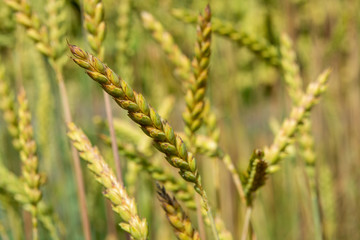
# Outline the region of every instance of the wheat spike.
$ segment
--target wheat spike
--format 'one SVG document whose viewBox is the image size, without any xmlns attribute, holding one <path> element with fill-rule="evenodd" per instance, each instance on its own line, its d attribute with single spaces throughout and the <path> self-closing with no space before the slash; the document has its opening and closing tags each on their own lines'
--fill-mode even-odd
<svg viewBox="0 0 360 240">
<path fill-rule="evenodd" d="M 45 26 L 41 24 L 40 20 L 37 15 L 33 13 L 31 6 L 26 1 L 20 0 L 5 0 L 5 3 L 9 6 L 15 11 L 16 15 L 16 19 L 18 23 L 25 27 L 27 34 L 35 43 L 37 48 L 41 53 L 50 58 L 54 57 L 52 48 L 50 45 L 48 32 Z"/>
<path fill-rule="evenodd" d="M 109 167 L 100 154 L 97 148 L 92 146 L 89 140 L 83 132 L 72 123 L 68 123 L 68 137 L 72 140 L 74 145 L 80 153 L 81 158 L 87 161 L 89 170 L 94 173 L 98 182 L 106 188 L 104 194 L 112 203 L 114 212 L 118 213 L 123 221 L 120 225 L 122 229 L 130 234 L 135 239 L 142 240 L 147 239 L 148 233 L 148 228 L 146 219 L 140 219 L 137 213 L 136 205 L 134 199 L 130 198 L 123 187 L 116 178 L 113 172 Z"/>
<path fill-rule="evenodd" d="M 38 239 L 38 203 L 41 201 L 42 195 L 40 188 L 42 184 L 41 177 L 38 171 L 38 158 L 36 154 L 36 144 L 33 138 L 33 129 L 31 125 L 31 115 L 28 106 L 28 102 L 26 96 L 25 90 L 22 88 L 18 96 L 19 108 L 18 114 L 19 118 L 19 131 L 20 153 L 21 158 L 22 162 L 22 175 L 24 179 L 24 185 L 25 193 L 28 197 L 31 207 L 30 211 L 32 215 L 33 233 L 33 239 Z"/>
<path fill-rule="evenodd" d="M 252 205 L 253 197 L 253 193 L 255 193 L 258 189 L 259 188 L 264 185 L 267 177 L 267 172 L 268 163 L 263 159 L 264 155 L 264 153 L 260 150 L 255 150 L 253 154 L 250 159 L 248 168 L 246 172 L 242 175 L 242 183 L 244 187 L 244 193 L 246 200 L 247 205 L 250 206 Z"/>
<path fill-rule="evenodd" d="M 259 57 L 259 58 L 276 67 L 280 67 L 280 60 L 279 55 L 275 47 L 269 44 L 264 40 L 251 35 L 251 34 L 241 31 L 237 30 L 232 23 L 228 22 L 222 20 L 217 18 L 213 18 L 212 24 L 212 28 L 213 32 L 221 36 L 226 37 L 235 42 L 241 47 L 245 47 Z M 173 9 L 172 13 L 174 17 L 184 22 L 191 23 L 196 23 L 197 19 L 195 14 L 189 11 L 182 9 Z"/>
<path fill-rule="evenodd" d="M 192 142 L 195 142 L 194 136 L 195 132 L 200 128 L 203 122 L 203 117 L 205 105 L 205 96 L 208 74 L 208 68 L 210 60 L 211 48 L 210 50 L 211 42 L 211 35 L 212 31 L 211 20 L 211 10 L 209 5 L 206 6 L 203 17 L 200 13 L 198 18 L 197 35 L 197 40 L 195 46 L 195 56 L 192 62 L 193 68 L 193 75 L 190 80 L 190 84 L 189 84 L 185 99 L 186 103 L 186 109 L 183 114 L 183 118 L 185 123 L 185 132 Z"/>
<path fill-rule="evenodd" d="M 286 148 L 290 143 L 296 132 L 298 132 L 300 124 L 302 123 L 306 116 L 315 105 L 319 97 L 326 89 L 326 85 L 331 70 L 325 70 L 318 78 L 315 82 L 309 84 L 306 93 L 304 94 L 299 102 L 299 105 L 294 107 L 291 112 L 289 118 L 285 119 L 278 133 L 275 137 L 273 144 L 271 146 L 264 149 L 265 157 L 264 157 L 270 164 L 270 172 L 275 171 L 277 168 L 276 164 L 281 160 L 280 155 L 284 152 Z"/>
<path fill-rule="evenodd" d="M 141 94 L 137 93 L 123 80 L 119 77 L 109 68 L 94 56 L 87 53 L 75 45 L 68 45 L 74 57 L 73 61 L 81 67 L 86 69 L 86 73 L 94 80 L 101 84 L 105 91 L 111 95 L 120 107 L 128 111 L 129 117 L 135 122 L 140 125 L 142 130 L 150 137 L 154 140 L 154 145 L 157 149 L 165 154 L 168 162 L 174 167 L 180 170 L 180 174 L 186 181 L 194 183 L 195 190 L 201 195 L 206 197 L 196 165 L 196 161 L 192 154 L 188 152 L 185 144 L 181 138 L 175 133 L 169 123 L 161 118 L 153 108 L 149 105 Z"/>
<path fill-rule="evenodd" d="M 184 212 L 182 208 L 175 198 L 171 198 L 167 192 L 165 188 L 157 184 L 157 188 L 158 198 L 161 204 L 161 205 L 165 212 L 168 220 L 174 230 L 176 235 L 179 240 L 189 240 L 193 239 L 200 240 L 199 234 L 193 227 L 190 220 Z"/>
<path fill-rule="evenodd" d="M 102 44 L 104 40 L 105 36 L 106 25 L 104 19 L 104 6 L 102 0 L 84 0 L 84 25 L 87 31 L 87 39 L 93 52 L 102 60 L 104 59 L 104 47 Z"/>
<path fill-rule="evenodd" d="M 29 195 L 25 193 L 24 185 L 23 181 L 16 176 L 16 175 L 11 172 L 0 162 L 0 176 L 2 176 L 0 179 L 0 187 L 6 190 L 12 197 L 14 199 L 21 204 L 25 210 L 29 210 L 29 204 L 32 199 L 29 199 Z M 42 199 L 38 204 L 38 217 L 40 221 L 44 226 L 50 234 L 52 239 L 57 240 L 59 239 L 57 231 L 54 222 L 53 217 L 50 212 L 48 207 Z"/>
<path fill-rule="evenodd" d="M 89 54 L 77 46 L 68 44 L 74 58 L 74 62 L 86 70 L 86 72 L 91 78 L 99 83 L 107 93 L 111 95 L 120 107 L 128 111 L 128 116 L 136 123 L 140 126 L 144 133 L 154 140 L 153 144 L 159 151 L 164 153 L 169 164 L 178 169 L 181 176 L 184 180 L 193 183 L 196 191 L 201 197 L 204 203 L 204 207 L 208 212 L 209 218 L 212 222 L 214 235 L 217 236 L 215 226 L 205 190 L 203 187 L 193 154 L 188 151 L 186 145 L 178 134 L 174 133 L 173 129 L 168 122 L 163 120 L 157 113 L 146 101 L 142 95 L 134 91 L 124 80 L 119 77 L 108 67 L 93 55 Z"/>
</svg>

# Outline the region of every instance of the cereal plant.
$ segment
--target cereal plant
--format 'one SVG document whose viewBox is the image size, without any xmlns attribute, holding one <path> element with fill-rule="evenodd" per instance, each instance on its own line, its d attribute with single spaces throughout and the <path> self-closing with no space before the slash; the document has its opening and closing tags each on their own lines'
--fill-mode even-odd
<svg viewBox="0 0 360 240">
<path fill-rule="evenodd" d="M 359 1 L 344 1 L 269 0 L 255 1 L 89 0 L 0 0 L 0 239 L 28 240 L 63 239 L 79 240 L 104 239 L 181 239 L 211 240 L 298 239 L 330 240 L 335 239 L 360 239 L 358 201 L 360 197 L 359 145 L 360 95 L 359 73 L 360 39 Z"/>
</svg>

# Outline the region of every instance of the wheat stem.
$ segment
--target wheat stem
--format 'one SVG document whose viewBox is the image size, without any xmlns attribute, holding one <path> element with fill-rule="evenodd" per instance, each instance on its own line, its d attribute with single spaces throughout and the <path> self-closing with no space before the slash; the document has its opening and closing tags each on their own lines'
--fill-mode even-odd
<svg viewBox="0 0 360 240">
<path fill-rule="evenodd" d="M 84 184 L 82 171 L 81 168 L 80 159 L 77 151 L 74 146 L 71 145 L 71 150 L 74 166 L 76 181 L 78 192 L 77 190 L 78 198 L 78 202 L 80 209 L 83 231 L 86 240 L 90 240 L 91 236 L 90 225 L 86 205 L 86 201 Z M 65 123 L 69 123 L 72 122 L 72 119 L 69 106 L 67 91 L 65 86 L 62 72 L 60 69 L 56 69 L 56 77 L 57 75 L 59 89 L 62 103 L 63 111 L 65 119 Z"/>
<path fill-rule="evenodd" d="M 246 240 L 248 235 L 248 232 L 250 224 L 251 218 L 252 208 L 251 206 L 247 206 L 246 211 L 245 218 L 244 222 L 241 236 L 241 240 Z"/>
</svg>

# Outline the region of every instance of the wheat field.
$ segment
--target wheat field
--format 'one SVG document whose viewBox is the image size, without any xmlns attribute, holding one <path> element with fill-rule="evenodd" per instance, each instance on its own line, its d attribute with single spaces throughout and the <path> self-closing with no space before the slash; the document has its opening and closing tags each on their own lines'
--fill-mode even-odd
<svg viewBox="0 0 360 240">
<path fill-rule="evenodd" d="M 312 240 L 360 239 L 358 202 L 360 198 L 360 106 L 360 2 L 355 0 L 344 1 L 270 0 L 247 1 L 99 0 L 0 0 L 0 240 L 82 240 L 101 239 L 255 240 L 281 239 Z"/>
</svg>

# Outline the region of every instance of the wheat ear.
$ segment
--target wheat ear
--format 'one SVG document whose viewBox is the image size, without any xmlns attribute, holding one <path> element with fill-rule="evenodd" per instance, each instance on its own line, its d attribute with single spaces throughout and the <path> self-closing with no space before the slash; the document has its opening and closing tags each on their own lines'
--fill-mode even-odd
<svg viewBox="0 0 360 240">
<path fill-rule="evenodd" d="M 81 158 L 87 161 L 89 170 L 95 174 L 96 179 L 105 189 L 104 195 L 110 200 L 113 205 L 114 212 L 118 213 L 123 221 L 120 225 L 122 229 L 130 234 L 135 239 L 143 240 L 148 238 L 148 228 L 146 219 L 140 219 L 137 213 L 136 205 L 134 199 L 130 198 L 121 184 L 117 180 L 114 174 L 100 154 L 97 148 L 92 146 L 90 142 L 84 133 L 72 123 L 68 123 L 68 136 L 73 141 L 73 145 L 77 148 L 80 153 Z"/>
<path fill-rule="evenodd" d="M 65 37 L 67 30 L 65 23 L 67 17 L 66 4 L 66 0 L 48 0 L 46 7 L 48 19 L 47 23 L 48 29 L 49 39 L 52 50 L 52 57 L 56 62 L 56 64 L 61 65 L 65 64 L 66 57 L 66 53 L 65 55 L 66 50 Z"/>
<path fill-rule="evenodd" d="M 48 33 L 45 26 L 41 25 L 40 21 L 37 15 L 33 13 L 30 5 L 26 1 L 20 0 L 5 0 L 5 3 L 11 7 L 16 13 L 16 18 L 17 22 L 26 28 L 27 35 L 34 41 L 38 50 L 45 55 L 51 58 L 53 57 L 52 49 L 49 43 L 49 38 Z"/>
<path fill-rule="evenodd" d="M 256 37 L 246 32 L 237 30 L 232 23 L 228 22 L 222 20 L 217 18 L 213 18 L 212 25 L 213 32 L 221 36 L 226 37 L 235 42 L 241 47 L 245 47 L 259 57 L 259 58 L 276 67 L 280 67 L 280 60 L 279 55 L 275 47 L 271 45 L 264 40 Z M 184 22 L 191 23 L 196 23 L 197 19 L 196 14 L 186 10 L 182 9 L 172 9 L 172 15 L 176 18 Z"/>
<path fill-rule="evenodd" d="M 182 139 L 177 135 L 167 121 L 164 121 L 146 101 L 144 97 L 140 94 L 135 92 L 124 80 L 119 77 L 108 67 L 93 55 L 89 54 L 77 46 L 68 44 L 74 58 L 74 62 L 86 70 L 86 72 L 91 78 L 99 83 L 107 93 L 111 95 L 120 107 L 128 111 L 129 117 L 140 126 L 144 133 L 154 140 L 154 145 L 158 150 L 166 155 L 166 160 L 174 167 L 179 169 L 179 173 L 185 181 L 193 183 L 195 189 L 203 199 L 205 208 L 208 212 L 209 218 L 213 220 L 208 201 L 207 195 L 203 187 L 194 156 L 188 151 L 186 146 Z"/>
<path fill-rule="evenodd" d="M 41 177 L 38 171 L 38 158 L 36 152 L 36 144 L 33 138 L 33 129 L 31 125 L 31 115 L 28 106 L 28 102 L 26 98 L 26 94 L 24 89 L 21 89 L 18 96 L 19 108 L 19 130 L 20 154 L 22 162 L 22 175 L 24 179 L 25 188 L 25 194 L 27 195 L 31 205 L 31 209 L 33 230 L 33 238 L 34 240 L 38 239 L 38 204 L 42 198 L 42 194 L 40 190 L 41 184 Z"/>
<path fill-rule="evenodd" d="M 153 37 L 160 45 L 166 54 L 169 59 L 176 67 L 175 71 L 175 75 L 181 78 L 185 82 L 189 81 L 191 74 L 191 64 L 189 59 L 184 54 L 179 47 L 175 42 L 172 36 L 169 32 L 165 30 L 162 24 L 158 21 L 148 12 L 143 11 L 141 14 L 141 18 L 144 28 L 151 31 Z"/>
<path fill-rule="evenodd" d="M 264 149 L 265 157 L 264 157 L 270 164 L 269 168 L 270 172 L 276 171 L 277 167 L 276 164 L 281 160 L 280 155 L 284 152 L 286 148 L 291 142 L 291 140 L 294 136 L 299 130 L 299 127 L 302 123 L 306 116 L 315 105 L 319 97 L 326 89 L 326 85 L 331 70 L 325 70 L 318 78 L 315 82 L 309 84 L 307 88 L 306 92 L 302 97 L 298 105 L 293 108 L 290 114 L 290 117 L 285 120 L 282 125 L 271 146 Z"/>
<path fill-rule="evenodd" d="M 288 91 L 291 98 L 294 104 L 298 104 L 300 101 L 303 94 L 302 87 L 302 80 L 300 76 L 298 64 L 297 66 L 296 61 L 296 56 L 290 39 L 287 35 L 283 35 L 281 39 L 281 43 L 282 65 L 282 69 L 285 81 L 288 87 Z M 301 135 L 297 138 L 301 149 L 300 153 L 305 162 L 308 175 L 310 183 L 310 187 L 313 189 L 315 186 L 315 178 L 314 173 L 315 162 L 316 158 L 314 148 L 314 140 L 311 134 L 311 122 L 308 116 L 303 122 L 302 126 L 300 126 Z"/>
<path fill-rule="evenodd" d="M 257 183 L 253 189 L 252 184 L 247 186 L 249 182 L 245 179 L 244 184 L 246 185 L 244 189 L 245 194 L 251 197 L 247 197 L 247 209 L 242 234 L 242 240 L 246 240 L 247 233 L 249 228 L 252 209 L 252 198 L 251 194 L 256 192 L 256 190 L 264 184 L 266 179 L 266 173 L 273 173 L 279 168 L 277 164 L 281 159 L 281 154 L 285 151 L 287 146 L 291 143 L 294 136 L 299 130 L 302 123 L 307 115 L 317 102 L 320 95 L 326 90 L 326 86 L 330 72 L 330 70 L 325 70 L 318 78 L 315 82 L 309 84 L 306 93 L 302 95 L 301 99 L 297 105 L 293 107 L 289 118 L 284 120 L 283 124 L 275 138 L 273 144 L 269 147 L 265 147 L 264 152 L 264 157 L 261 151 L 255 151 L 255 154 L 250 159 L 249 170 L 247 176 L 251 177 L 251 172 L 254 172 L 254 179 L 253 183 Z M 256 181 L 255 176 L 259 176 Z M 259 174 L 256 174 L 258 170 Z"/>
<path fill-rule="evenodd" d="M 24 209 L 29 210 L 28 204 L 31 200 L 29 195 L 25 193 L 24 184 L 22 180 L 21 180 L 15 175 L 11 172 L 0 162 L 0 176 L 2 176 L 0 179 L 0 188 L 4 189 L 18 202 L 22 205 Z M 57 231 L 54 223 L 53 218 L 50 214 L 49 208 L 42 199 L 38 204 L 38 216 L 41 223 L 43 224 L 50 234 L 52 239 L 57 240 L 59 239 Z"/>
<path fill-rule="evenodd" d="M 13 145 L 16 149 L 19 149 L 18 132 L 18 122 L 17 115 L 15 111 L 14 100 L 14 94 L 11 89 L 8 83 L 5 79 L 5 70 L 4 66 L 0 63 L 0 109 L 3 113 L 3 117 L 7 125 L 7 128 L 9 132 L 13 139 L 12 141 Z"/>
<path fill-rule="evenodd" d="M 200 128 L 203 122 L 203 116 L 205 104 L 204 100 L 205 96 L 208 74 L 208 69 L 210 60 L 211 48 L 210 50 L 211 42 L 211 35 L 212 31 L 211 20 L 211 10 L 209 5 L 206 6 L 203 17 L 200 13 L 198 18 L 197 33 L 197 40 L 195 46 L 195 56 L 192 62 L 193 70 L 193 75 L 190 80 L 190 84 L 189 84 L 185 99 L 186 103 L 186 109 L 183 114 L 183 118 L 185 123 L 185 132 L 190 139 L 194 144 L 195 138 L 194 133 Z"/>
<path fill-rule="evenodd" d="M 244 192 L 246 200 L 248 206 L 252 206 L 253 195 L 257 190 L 259 188 L 264 185 L 267 177 L 267 172 L 268 163 L 263 159 L 264 155 L 264 153 L 260 150 L 255 150 L 253 154 L 250 159 L 247 171 L 242 175 L 242 183 L 244 187 Z"/>
<path fill-rule="evenodd" d="M 242 231 L 241 240 L 246 240 L 248 233 L 248 231 L 251 225 L 251 215 L 252 211 L 253 199 L 254 195 L 259 188 L 264 185 L 267 177 L 267 173 L 268 163 L 263 159 L 264 155 L 262 151 L 257 149 L 253 153 L 250 159 L 247 171 L 241 175 L 242 179 L 242 183 L 244 187 L 244 193 L 246 201 L 246 212 Z"/>
<path fill-rule="evenodd" d="M 176 197 L 171 198 L 167 192 L 165 188 L 157 184 L 157 188 L 158 198 L 161 203 L 161 205 L 165 212 L 168 220 L 172 227 L 176 235 L 179 240 L 189 240 L 193 239 L 200 240 L 199 234 L 193 227 L 190 220 L 185 213 L 180 205 L 175 198 Z"/>
<path fill-rule="evenodd" d="M 208 70 L 211 52 L 211 36 L 212 32 L 211 21 L 211 10 L 209 5 L 206 5 L 204 12 L 204 16 L 200 13 L 198 17 L 196 32 L 197 37 L 194 50 L 195 54 L 192 63 L 192 75 L 190 76 L 189 83 L 187 86 L 185 98 L 186 107 L 182 115 L 185 125 L 185 133 L 190 143 L 191 149 L 195 154 L 197 153 L 196 144 L 196 131 L 200 128 L 203 123 L 203 118 L 205 103 L 205 97 L 208 75 Z M 204 222 L 202 216 L 201 208 L 199 199 L 196 197 L 197 209 L 197 218 L 199 229 L 200 237 L 204 239 L 205 235 Z M 211 222 L 211 226 L 216 229 L 214 222 Z M 218 239 L 216 230 L 214 232 Z"/>
</svg>

